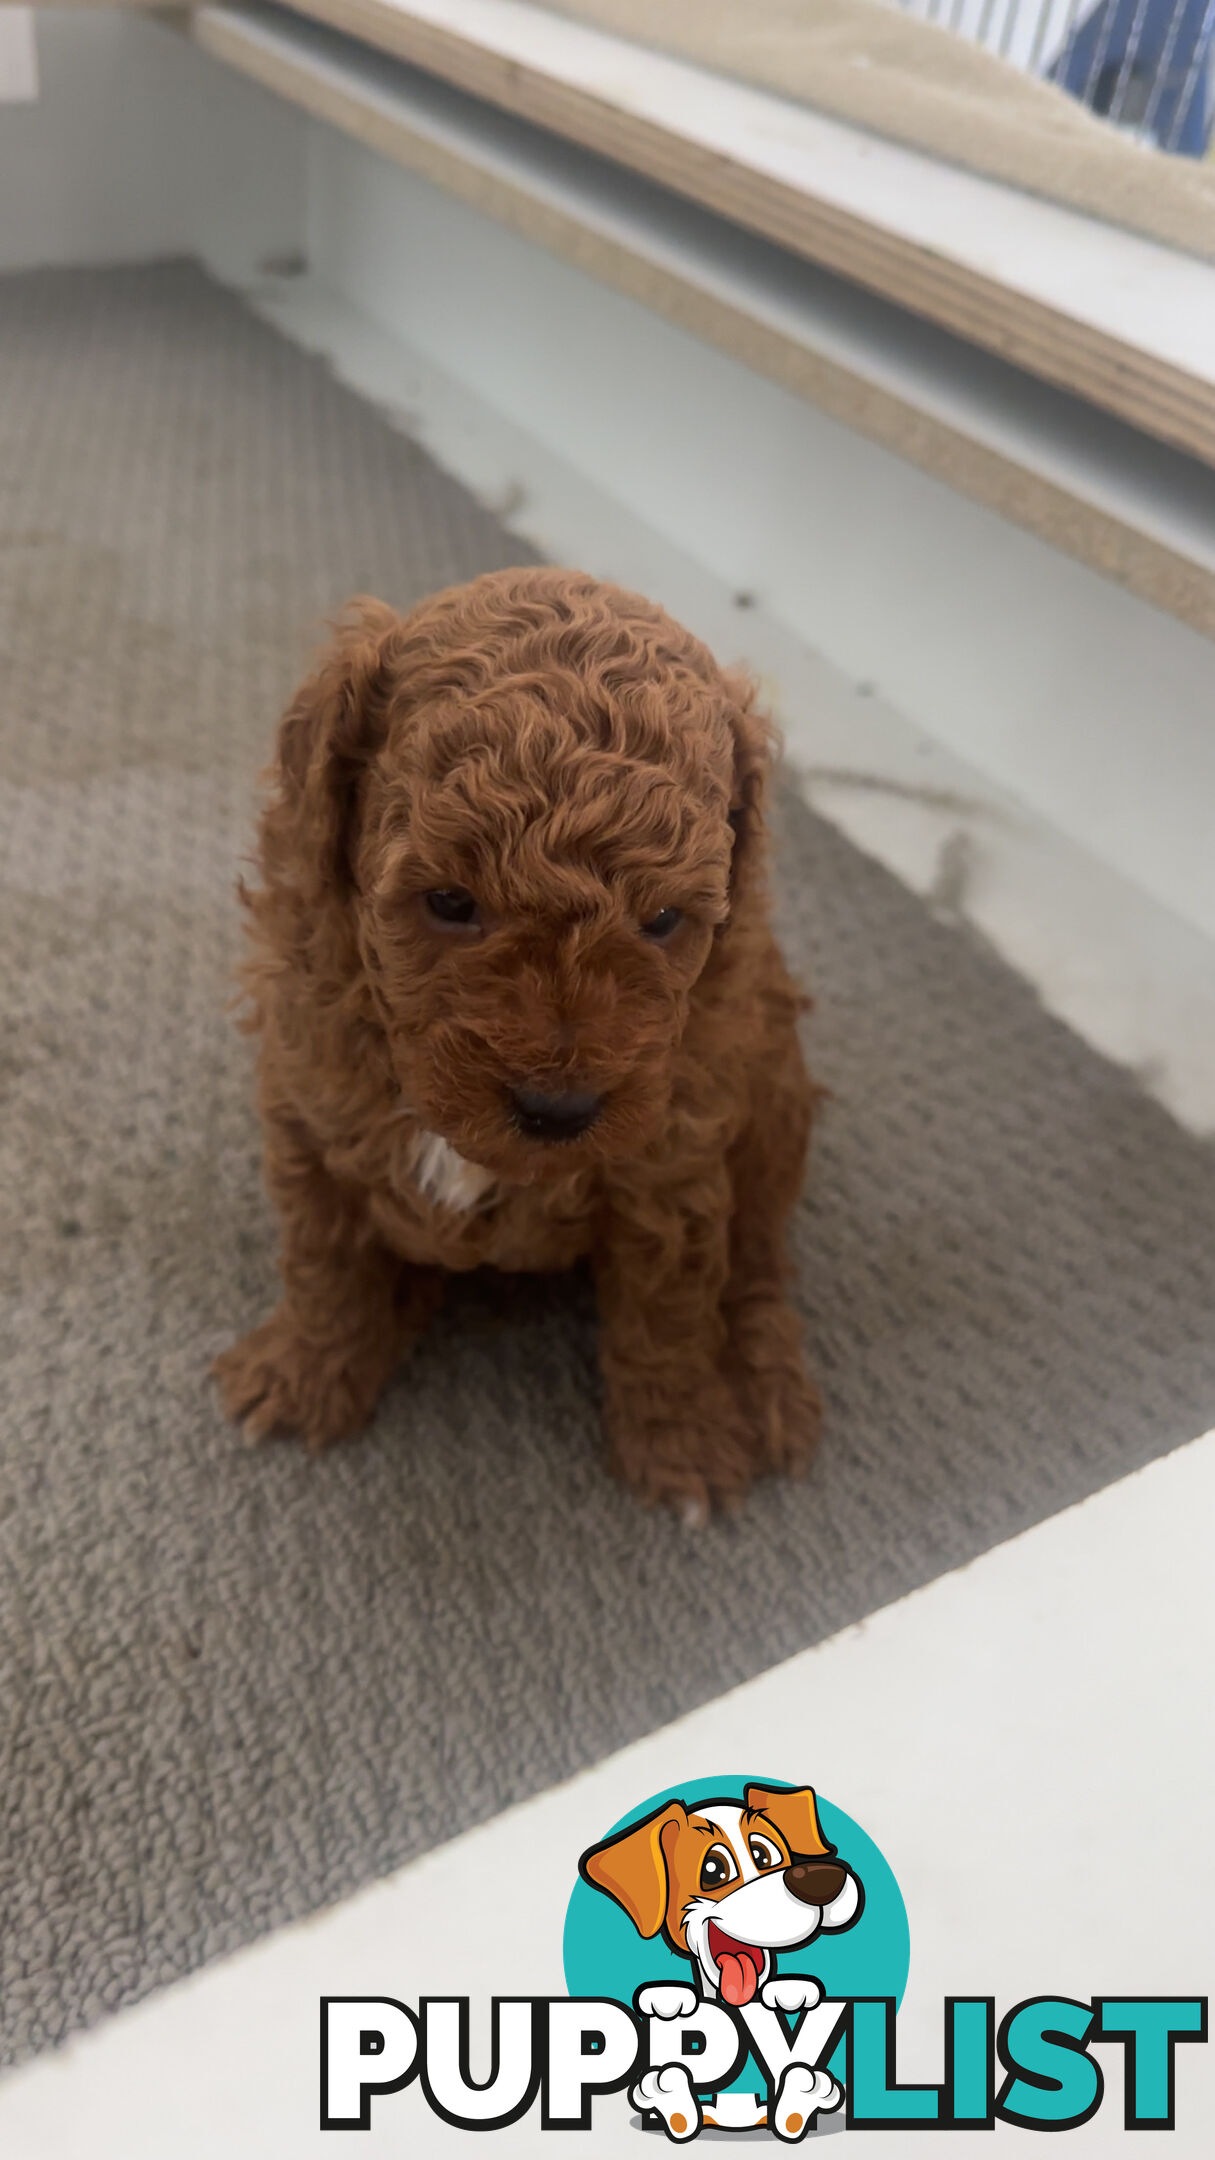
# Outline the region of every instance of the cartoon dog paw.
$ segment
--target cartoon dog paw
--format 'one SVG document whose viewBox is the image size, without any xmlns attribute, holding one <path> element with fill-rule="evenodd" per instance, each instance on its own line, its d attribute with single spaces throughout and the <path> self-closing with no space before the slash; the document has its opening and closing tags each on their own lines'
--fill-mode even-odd
<svg viewBox="0 0 1215 2160">
<path fill-rule="evenodd" d="M 655 2017 L 664 2020 L 690 2016 L 696 2010 L 698 1998 L 693 1987 L 679 1983 L 657 1983 L 640 1988 L 636 2000 L 636 2007 L 643 2018 Z"/>
<path fill-rule="evenodd" d="M 686 2068 L 679 2063 L 647 2071 L 630 2091 L 629 2100 L 643 2117 L 650 2112 L 657 2112 L 662 2118 L 668 2138 L 675 2142 L 687 2142 L 697 2135 L 702 2125 L 701 2109 Z M 692 1993 L 673 1987 L 646 1992 Z"/>
<path fill-rule="evenodd" d="M 798 2142 L 808 2133 L 820 2112 L 830 2112 L 840 2105 L 842 2090 L 828 2072 L 793 2063 L 787 2067 L 781 2078 L 772 2115 L 772 2126 L 778 2138 L 786 2142 Z"/>
<path fill-rule="evenodd" d="M 760 1992 L 761 2002 L 766 2008 L 794 2015 L 816 2007 L 822 1999 L 823 1991 L 819 1981 L 811 1976 L 788 1974 L 774 1976 L 763 1983 Z"/>
</svg>

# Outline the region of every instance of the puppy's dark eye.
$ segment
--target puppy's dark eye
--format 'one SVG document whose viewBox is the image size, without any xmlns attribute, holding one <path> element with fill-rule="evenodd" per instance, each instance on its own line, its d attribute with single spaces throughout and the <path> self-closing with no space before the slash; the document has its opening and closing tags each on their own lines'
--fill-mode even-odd
<svg viewBox="0 0 1215 2160">
<path fill-rule="evenodd" d="M 730 1855 L 722 1846 L 713 1846 L 705 1856 L 700 1869 L 699 1885 L 702 1890 L 708 1891 L 720 1888 L 731 1880 L 735 1871 Z"/>
<path fill-rule="evenodd" d="M 771 1869 L 779 1864 L 779 1856 L 773 1847 L 763 1837 L 753 1836 L 749 1842 L 750 1855 L 756 1867 L 761 1871 Z"/>
<path fill-rule="evenodd" d="M 429 890 L 424 897 L 429 912 L 437 920 L 445 924 L 464 925 L 474 924 L 478 919 L 477 905 L 472 895 L 460 887 Z"/>
<path fill-rule="evenodd" d="M 666 939 L 676 930 L 684 919 L 682 911 L 675 907 L 666 907 L 640 927 L 644 936 L 658 943 Z"/>
</svg>

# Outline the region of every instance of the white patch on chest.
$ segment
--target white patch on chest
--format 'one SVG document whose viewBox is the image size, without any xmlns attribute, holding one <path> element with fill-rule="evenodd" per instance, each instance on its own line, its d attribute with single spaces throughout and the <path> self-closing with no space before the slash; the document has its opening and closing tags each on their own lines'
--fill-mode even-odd
<svg viewBox="0 0 1215 2160">
<path fill-rule="evenodd" d="M 467 1211 L 477 1206 L 495 1184 L 493 1174 L 482 1167 L 466 1161 L 442 1136 L 420 1129 L 413 1137 L 408 1162 L 410 1174 L 423 1194 L 434 1203 L 459 1211 Z"/>
</svg>

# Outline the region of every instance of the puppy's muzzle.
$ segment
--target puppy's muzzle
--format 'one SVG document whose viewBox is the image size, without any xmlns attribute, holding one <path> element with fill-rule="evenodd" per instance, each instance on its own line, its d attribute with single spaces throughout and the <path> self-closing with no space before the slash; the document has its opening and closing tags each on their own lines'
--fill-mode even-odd
<svg viewBox="0 0 1215 2160">
<path fill-rule="evenodd" d="M 516 1124 L 524 1136 L 543 1141 L 559 1141 L 572 1139 L 587 1131 L 597 1118 L 602 1105 L 602 1096 L 586 1091 L 573 1091 L 552 1095 L 524 1085 L 509 1090 Z"/>
<path fill-rule="evenodd" d="M 806 1904 L 825 1908 L 839 1896 L 847 1879 L 847 1870 L 843 1867 L 830 1861 L 810 1861 L 791 1864 L 785 1871 L 786 1887 L 795 1898 Z"/>
</svg>

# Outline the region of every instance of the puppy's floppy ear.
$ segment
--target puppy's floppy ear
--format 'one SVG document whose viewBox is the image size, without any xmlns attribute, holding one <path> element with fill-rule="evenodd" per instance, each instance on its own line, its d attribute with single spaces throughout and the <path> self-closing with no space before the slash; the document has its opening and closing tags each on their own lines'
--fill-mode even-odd
<svg viewBox="0 0 1215 2160">
<path fill-rule="evenodd" d="M 619 1903 L 644 1939 L 659 1933 L 666 1917 L 669 1899 L 669 1882 L 664 1835 L 672 1827 L 679 1829 L 687 1823 L 687 1813 L 682 1803 L 675 1800 L 656 1813 L 584 1853 L 578 1865 L 583 1878 Z"/>
<path fill-rule="evenodd" d="M 734 746 L 734 765 L 729 820 L 735 836 L 731 864 L 731 892 L 735 897 L 763 854 L 764 803 L 771 766 L 780 741 L 773 722 L 757 706 L 758 687 L 744 671 L 736 670 L 726 674 L 727 708 Z"/>
<path fill-rule="evenodd" d="M 835 1848 L 824 1839 L 819 1822 L 814 1788 L 806 1787 L 791 1791 L 780 1791 L 749 1784 L 745 1789 L 745 1805 L 751 1811 L 763 1814 L 777 1829 L 791 1853 L 801 1859 L 834 1854 Z"/>
<path fill-rule="evenodd" d="M 267 866 L 315 895 L 346 889 L 350 881 L 349 841 L 363 773 L 384 740 L 386 716 L 384 692 L 384 647 L 401 619 L 384 603 L 366 598 L 353 601 L 335 627 L 334 638 L 313 675 L 300 686 L 281 720 L 272 774 L 277 789 L 262 826 Z"/>
</svg>

